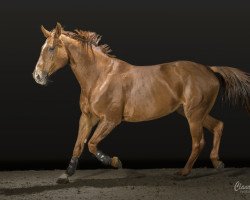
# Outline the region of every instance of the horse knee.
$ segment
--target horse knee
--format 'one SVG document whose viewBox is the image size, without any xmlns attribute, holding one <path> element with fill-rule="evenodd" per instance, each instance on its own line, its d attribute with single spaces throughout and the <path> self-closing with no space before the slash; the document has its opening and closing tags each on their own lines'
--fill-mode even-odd
<svg viewBox="0 0 250 200">
<path fill-rule="evenodd" d="M 205 145 L 205 140 L 203 139 L 201 139 L 199 146 L 200 144 L 200 150 L 202 150 Z"/>
<path fill-rule="evenodd" d="M 200 143 L 194 143 L 192 147 L 192 151 L 197 152 L 199 151 L 201 147 Z"/>
<path fill-rule="evenodd" d="M 96 155 L 97 151 L 97 149 L 96 144 L 94 144 L 91 140 L 88 142 L 88 146 L 89 152 L 90 152 L 95 155 Z"/>
</svg>

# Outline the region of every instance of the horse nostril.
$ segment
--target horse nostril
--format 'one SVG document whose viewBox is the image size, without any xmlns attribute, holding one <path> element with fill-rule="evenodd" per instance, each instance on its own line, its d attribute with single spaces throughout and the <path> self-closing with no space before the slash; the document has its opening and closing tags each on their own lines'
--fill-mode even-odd
<svg viewBox="0 0 250 200">
<path fill-rule="evenodd" d="M 41 80 L 41 78 L 39 74 L 37 74 L 36 77 L 36 79 Z"/>
</svg>

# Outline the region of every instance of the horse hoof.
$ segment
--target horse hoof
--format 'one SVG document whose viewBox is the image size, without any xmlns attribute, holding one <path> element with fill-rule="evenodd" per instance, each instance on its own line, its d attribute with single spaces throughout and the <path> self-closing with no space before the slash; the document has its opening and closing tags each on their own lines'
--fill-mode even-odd
<svg viewBox="0 0 250 200">
<path fill-rule="evenodd" d="M 182 169 L 173 174 L 175 175 L 185 177 L 186 176 L 191 172 L 188 170 Z"/>
<path fill-rule="evenodd" d="M 122 163 L 119 159 L 118 157 L 113 157 L 111 161 L 111 165 L 115 168 L 120 169 L 122 168 Z"/>
<path fill-rule="evenodd" d="M 217 170 L 223 169 L 225 166 L 223 162 L 221 161 L 219 161 L 218 165 L 216 167 Z"/>
<path fill-rule="evenodd" d="M 64 173 L 65 174 L 63 174 L 57 179 L 57 183 L 60 184 L 65 184 L 69 183 L 68 175 Z"/>
</svg>

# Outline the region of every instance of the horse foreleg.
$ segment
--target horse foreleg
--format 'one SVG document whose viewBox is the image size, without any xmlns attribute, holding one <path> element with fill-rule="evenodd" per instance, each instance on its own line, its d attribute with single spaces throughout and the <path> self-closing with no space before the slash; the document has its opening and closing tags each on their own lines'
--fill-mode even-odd
<svg viewBox="0 0 250 200">
<path fill-rule="evenodd" d="M 115 127 L 118 123 L 112 122 L 113 121 L 102 120 L 98 125 L 93 135 L 89 141 L 88 144 L 89 151 L 96 156 L 99 161 L 106 165 L 110 165 L 116 168 L 122 168 L 122 164 L 118 157 L 111 157 L 103 153 L 97 149 L 97 147 L 98 143 L 106 137 Z"/>
<path fill-rule="evenodd" d="M 73 175 L 75 172 L 77 167 L 78 161 L 79 158 L 83 150 L 85 144 L 93 126 L 96 124 L 96 120 L 93 119 L 89 116 L 85 114 L 82 114 L 80 118 L 79 125 L 78 135 L 77 138 L 74 148 L 72 157 L 70 161 L 70 163 L 65 173 L 64 173 L 58 178 L 57 183 L 65 183 L 69 182 L 68 177 Z"/>
</svg>

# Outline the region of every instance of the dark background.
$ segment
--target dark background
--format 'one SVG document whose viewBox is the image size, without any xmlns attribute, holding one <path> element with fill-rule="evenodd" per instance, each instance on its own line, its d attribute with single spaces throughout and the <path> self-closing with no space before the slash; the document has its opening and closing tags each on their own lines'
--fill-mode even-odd
<svg viewBox="0 0 250 200">
<path fill-rule="evenodd" d="M 41 23 L 49 29 L 53 29 L 57 21 L 61 22 L 67 31 L 79 28 L 86 30 L 91 30 L 103 35 L 102 43 L 108 43 L 117 57 L 130 63 L 138 65 L 146 65 L 178 60 L 189 60 L 208 65 L 222 65 L 238 67 L 250 73 L 250 62 L 249 58 L 250 50 L 250 1 L 189 1 L 114 1 L 47 1 L 12 1 L 0 2 L 0 53 L 1 57 L 0 76 L 1 97 L 0 128 L 0 169 L 33 169 L 66 168 L 71 155 L 76 138 L 80 113 L 79 106 L 79 98 L 80 88 L 69 66 L 56 73 L 53 77 L 54 82 L 48 87 L 42 87 L 36 84 L 31 75 L 40 53 L 40 49 L 45 40 L 40 30 Z M 184 165 L 189 155 L 191 148 L 191 141 L 187 121 L 176 113 L 151 122 L 132 123 L 121 123 L 101 144 L 99 148 L 110 155 L 118 155 L 123 162 L 124 166 L 132 168 L 167 167 L 180 167 Z M 249 149 L 250 137 L 249 115 L 241 109 L 228 107 L 218 98 L 216 105 L 212 111 L 212 115 L 223 121 L 225 125 L 220 154 L 227 166 L 250 166 L 250 153 Z M 206 131 L 206 138 L 207 144 L 195 166 L 210 166 L 209 155 L 212 143 L 212 134 Z M 104 167 L 85 148 L 80 164 L 80 168 L 93 168 Z"/>
</svg>

